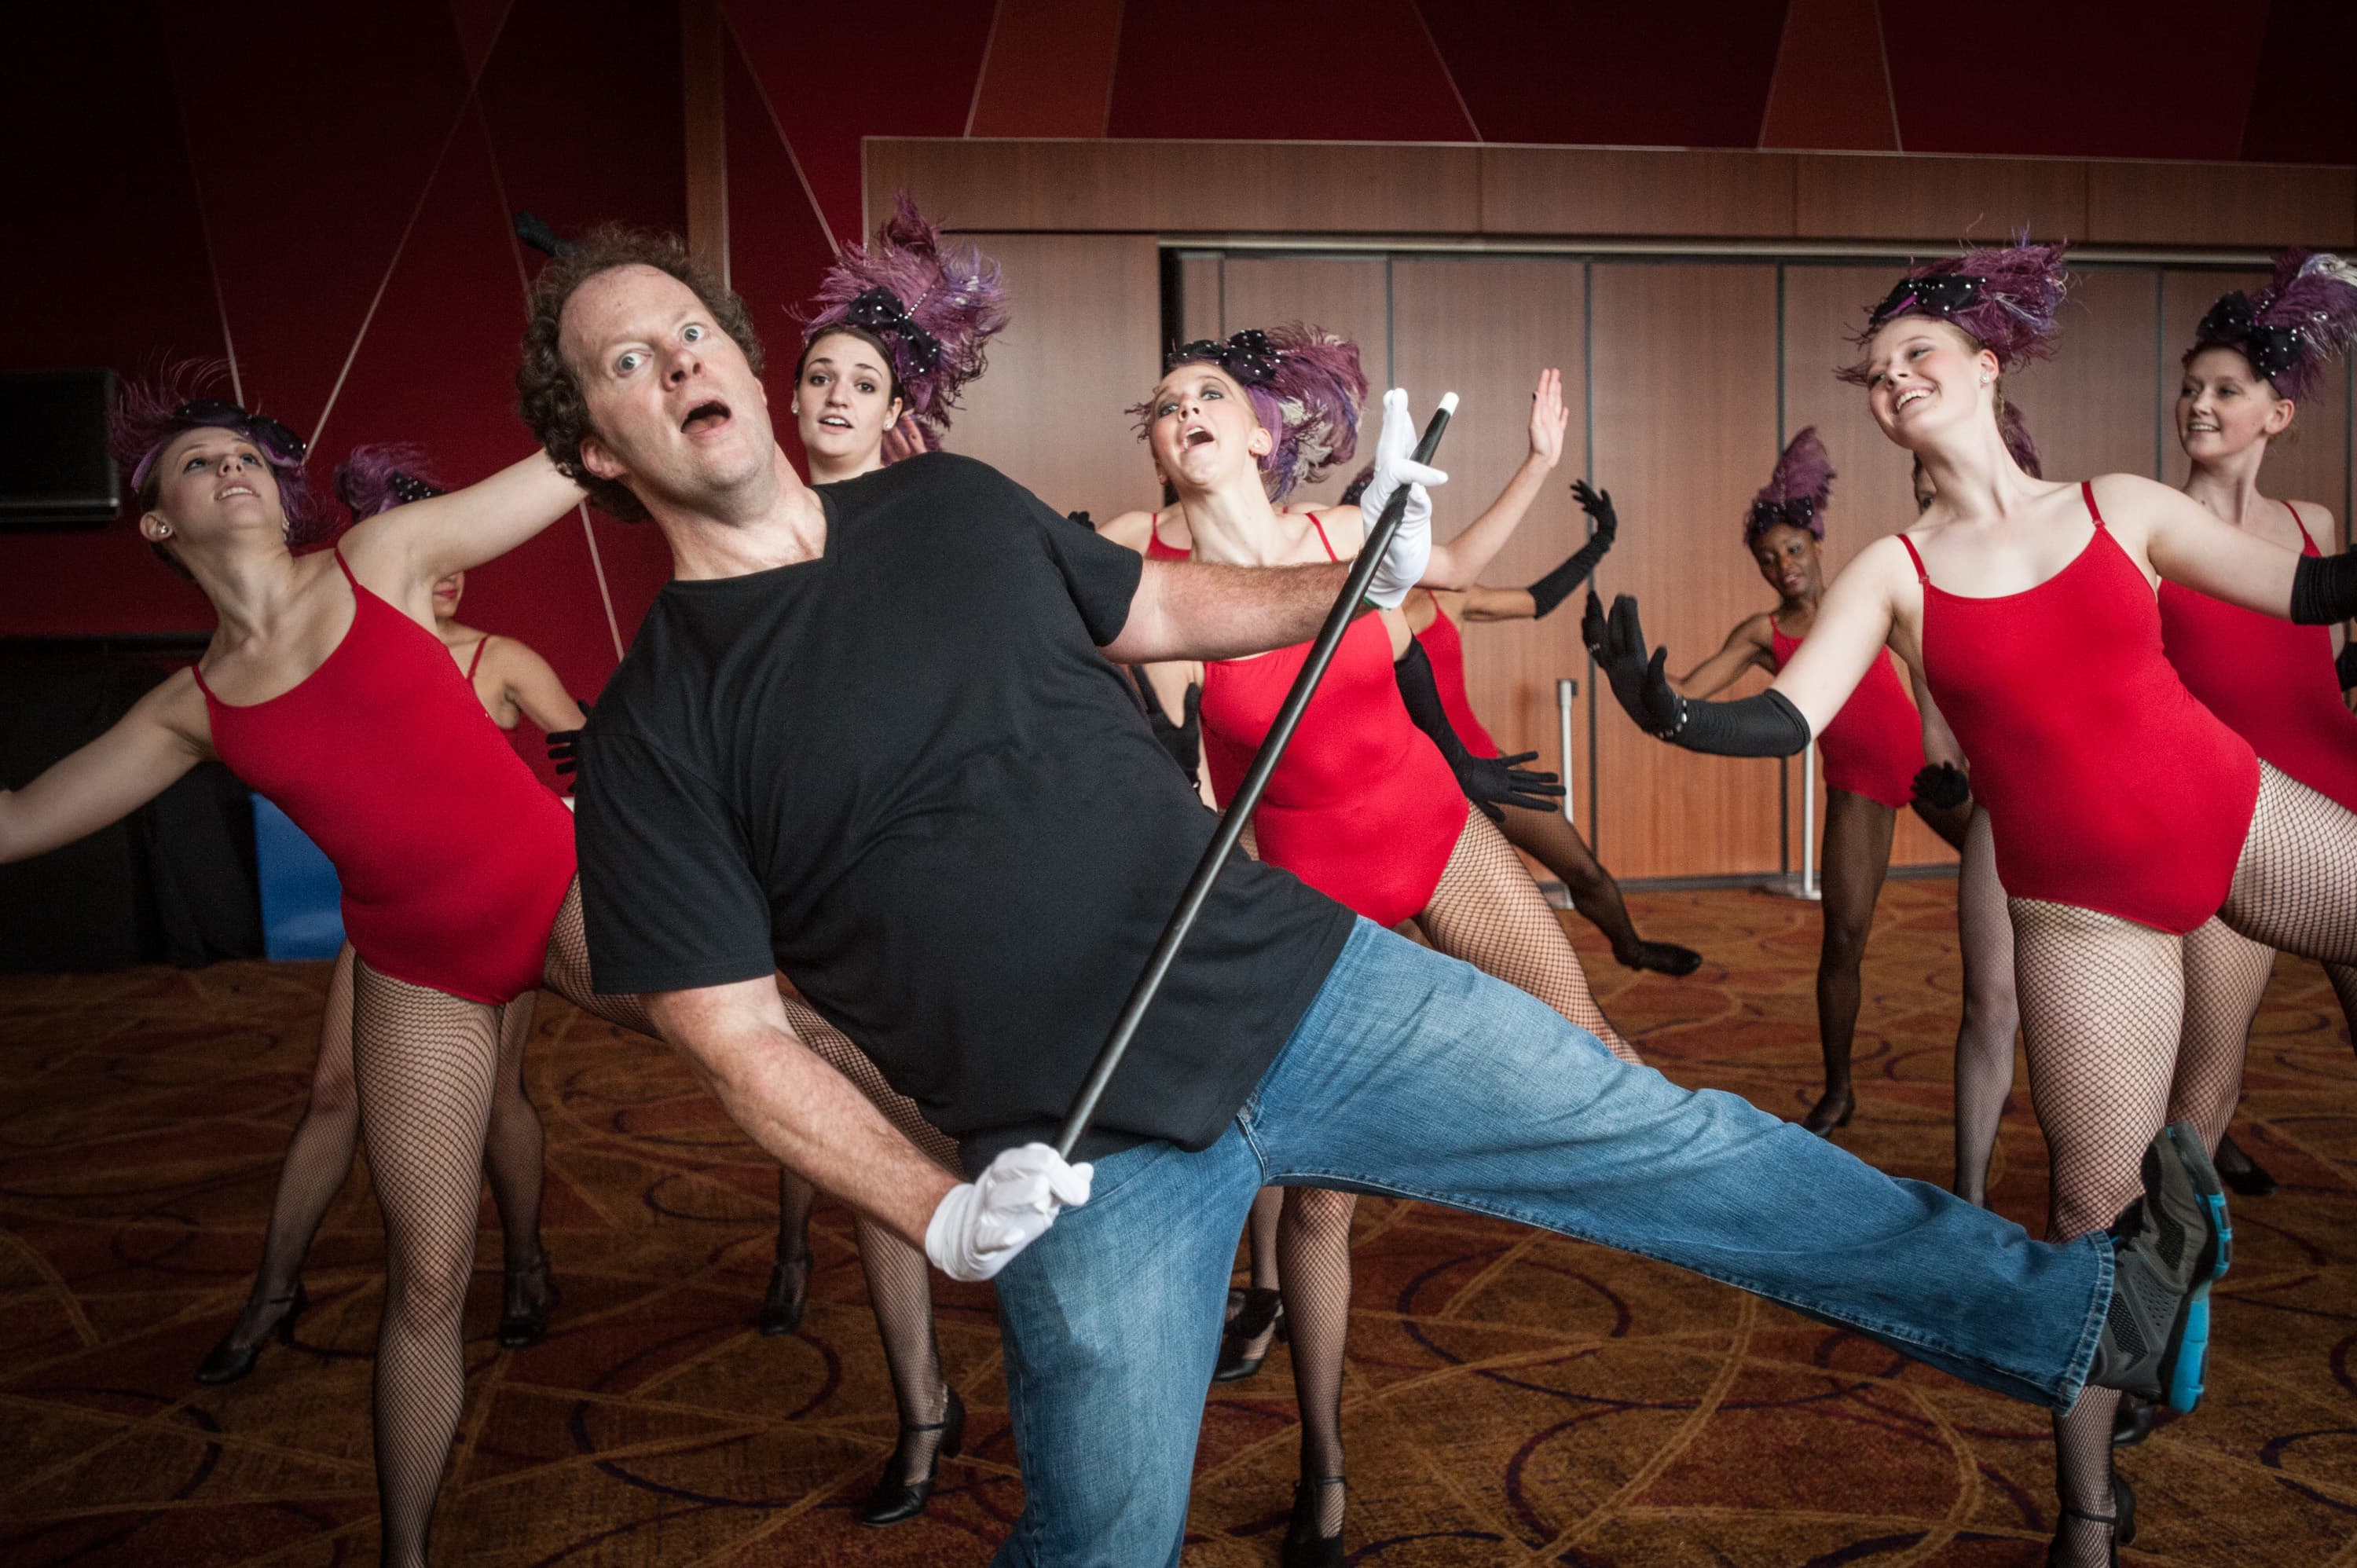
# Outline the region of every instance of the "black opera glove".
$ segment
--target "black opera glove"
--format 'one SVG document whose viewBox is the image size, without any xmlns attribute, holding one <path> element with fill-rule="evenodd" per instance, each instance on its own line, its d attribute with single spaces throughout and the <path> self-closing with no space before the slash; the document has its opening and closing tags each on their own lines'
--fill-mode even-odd
<svg viewBox="0 0 2357 1568">
<path fill-rule="evenodd" d="M 1406 652 L 1394 664 L 1395 680 L 1411 719 L 1429 736 L 1448 763 L 1466 798 L 1494 822 L 1503 822 L 1502 804 L 1544 811 L 1556 810 L 1565 792 L 1556 774 L 1522 768 L 1519 765 L 1536 759 L 1537 752 L 1484 758 L 1469 753 L 1449 722 L 1440 700 L 1434 673 L 1421 644 L 1412 638 Z"/>
<path fill-rule="evenodd" d="M 1596 526 L 1587 542 L 1546 575 L 1527 587 L 1534 599 L 1536 618 L 1545 618 L 1588 577 L 1612 545 L 1617 534 L 1617 519 L 1609 492 L 1596 490 L 1584 480 L 1576 480 L 1570 489 Z"/>
<path fill-rule="evenodd" d="M 2330 556 L 2299 556 L 2296 568 L 2287 619 L 2302 625 L 2328 625 L 2357 617 L 2357 553 L 2345 553 Z"/>
<path fill-rule="evenodd" d="M 544 732 L 546 752 L 555 773 L 561 776 L 575 775 L 579 764 L 579 744 L 583 730 L 578 728 Z M 589 711 L 590 703 L 576 700 L 586 717 Z"/>
<path fill-rule="evenodd" d="M 2336 658 L 2335 668 L 2340 686 L 2345 692 L 2357 687 L 2357 639 L 2344 644 Z"/>
<path fill-rule="evenodd" d="M 1583 637 L 1625 712 L 1647 732 L 1687 749 L 1717 756 L 1793 756 L 1807 746 L 1812 736 L 1806 721 L 1788 699 L 1773 690 L 1731 702 L 1712 702 L 1685 698 L 1672 688 L 1665 674 L 1666 648 L 1654 650 L 1649 658 L 1634 597 L 1618 596 L 1608 618 L 1591 590 L 1582 622 Z"/>
<path fill-rule="evenodd" d="M 1968 777 L 1953 764 L 1943 762 L 1926 767 L 1918 772 L 1912 782 L 1912 794 L 1918 802 L 1938 810 L 1953 810 L 1965 804 L 1972 798 Z"/>
</svg>

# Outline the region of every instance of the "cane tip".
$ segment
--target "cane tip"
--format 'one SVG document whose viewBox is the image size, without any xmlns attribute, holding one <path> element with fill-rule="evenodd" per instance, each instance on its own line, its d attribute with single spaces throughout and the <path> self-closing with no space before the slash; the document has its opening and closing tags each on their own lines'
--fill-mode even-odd
<svg viewBox="0 0 2357 1568">
<path fill-rule="evenodd" d="M 1445 393 L 1439 402 L 1439 412 L 1452 415 L 1458 405 L 1458 394 L 1453 391 Z"/>
</svg>

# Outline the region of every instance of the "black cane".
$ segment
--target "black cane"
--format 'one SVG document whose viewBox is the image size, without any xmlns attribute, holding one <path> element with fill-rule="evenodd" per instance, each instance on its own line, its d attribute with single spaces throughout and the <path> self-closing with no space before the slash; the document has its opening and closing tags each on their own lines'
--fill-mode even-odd
<svg viewBox="0 0 2357 1568">
<path fill-rule="evenodd" d="M 1237 792 L 1222 815 L 1214 833 L 1062 1126 L 1056 1147 L 1068 1160 L 1092 1121 L 1101 1099 L 1239 838 L 1354 616 L 1384 552 L 1404 518 L 1409 487 L 1402 486 L 1387 501 Z M 1451 392 L 1444 396 L 1414 450 L 1416 462 L 1429 464 L 1458 400 Z"/>
</svg>

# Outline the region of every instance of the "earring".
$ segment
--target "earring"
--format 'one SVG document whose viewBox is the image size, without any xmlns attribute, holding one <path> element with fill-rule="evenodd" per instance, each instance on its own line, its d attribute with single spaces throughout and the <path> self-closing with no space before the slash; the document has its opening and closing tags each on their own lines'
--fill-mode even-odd
<svg viewBox="0 0 2357 1568">
<path fill-rule="evenodd" d="M 1982 386 L 1986 386 L 1990 384 L 1990 378 L 1986 375 L 1980 377 L 1978 384 Z"/>
<path fill-rule="evenodd" d="M 158 524 L 158 534 L 163 537 L 169 537 L 173 532 L 169 524 Z"/>
</svg>

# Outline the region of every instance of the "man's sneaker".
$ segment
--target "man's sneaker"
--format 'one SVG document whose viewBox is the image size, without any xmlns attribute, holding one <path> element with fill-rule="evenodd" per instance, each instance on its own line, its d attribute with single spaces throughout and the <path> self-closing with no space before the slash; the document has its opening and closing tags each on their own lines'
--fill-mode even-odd
<svg viewBox="0 0 2357 1568">
<path fill-rule="evenodd" d="M 2143 1157 L 2144 1193 L 2114 1223 L 2115 1290 L 2088 1380 L 2093 1385 L 2118 1389 L 2185 1413 L 2196 1408 L 2202 1395 L 2210 1328 L 2210 1287 L 2230 1266 L 2231 1235 L 2222 1185 L 2190 1122 L 2167 1125 L 2155 1138 Z"/>
</svg>

